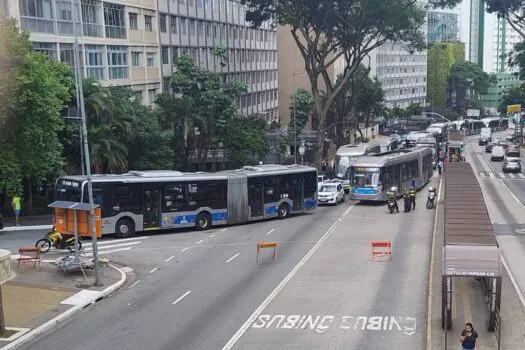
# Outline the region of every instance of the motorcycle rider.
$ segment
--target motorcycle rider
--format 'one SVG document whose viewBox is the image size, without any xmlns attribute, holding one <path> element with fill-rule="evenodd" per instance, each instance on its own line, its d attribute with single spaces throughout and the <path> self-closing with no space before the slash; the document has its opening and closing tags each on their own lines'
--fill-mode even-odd
<svg viewBox="0 0 525 350">
<path fill-rule="evenodd" d="M 394 203 L 394 208 L 395 208 L 397 213 L 399 213 L 399 210 L 396 196 L 397 188 L 394 186 L 392 186 L 387 193 L 387 198 L 388 202 L 393 201 Z"/>
<path fill-rule="evenodd" d="M 415 182 L 413 179 L 412 181 L 409 193 L 410 198 L 410 202 L 412 206 L 412 209 L 415 210 L 416 204 L 416 195 Z"/>
</svg>

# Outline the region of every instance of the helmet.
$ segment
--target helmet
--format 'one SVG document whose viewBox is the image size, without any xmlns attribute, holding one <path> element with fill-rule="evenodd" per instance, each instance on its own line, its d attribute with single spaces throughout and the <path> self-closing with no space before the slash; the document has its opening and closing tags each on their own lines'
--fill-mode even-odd
<svg viewBox="0 0 525 350">
<path fill-rule="evenodd" d="M 389 189 L 393 192 L 397 192 L 397 187 L 395 186 L 393 186 Z"/>
<path fill-rule="evenodd" d="M 428 190 L 430 192 L 434 191 L 435 189 L 433 187 L 429 187 Z"/>
</svg>

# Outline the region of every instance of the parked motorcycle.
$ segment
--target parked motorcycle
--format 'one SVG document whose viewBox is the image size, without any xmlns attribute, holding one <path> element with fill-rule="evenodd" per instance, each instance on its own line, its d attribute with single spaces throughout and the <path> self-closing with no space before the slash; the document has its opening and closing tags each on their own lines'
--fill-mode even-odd
<svg viewBox="0 0 525 350">
<path fill-rule="evenodd" d="M 427 204 L 426 205 L 427 209 L 433 209 L 435 204 L 436 193 L 436 189 L 432 187 L 429 187 L 428 192 L 427 200 Z"/>
<path fill-rule="evenodd" d="M 47 253 L 51 247 L 62 250 L 67 249 L 71 252 L 75 250 L 75 237 L 73 236 L 65 238 L 61 233 L 57 232 L 54 225 L 50 232 L 48 232 L 44 238 L 38 240 L 35 245 L 36 248 L 40 248 L 41 253 Z M 82 241 L 78 240 L 77 250 L 82 250 Z"/>
</svg>

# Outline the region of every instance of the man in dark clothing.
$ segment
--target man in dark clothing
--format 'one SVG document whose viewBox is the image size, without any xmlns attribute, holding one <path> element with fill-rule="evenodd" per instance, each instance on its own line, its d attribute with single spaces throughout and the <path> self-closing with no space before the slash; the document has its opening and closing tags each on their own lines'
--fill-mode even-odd
<svg viewBox="0 0 525 350">
<path fill-rule="evenodd" d="M 416 204 L 416 193 L 415 182 L 413 179 L 412 181 L 409 193 L 410 199 L 410 203 L 412 207 L 413 210 L 415 210 Z"/>
<path fill-rule="evenodd" d="M 405 188 L 403 196 L 404 200 L 404 212 L 410 212 L 411 205 L 410 204 L 410 193 L 408 189 L 409 188 Z"/>
</svg>

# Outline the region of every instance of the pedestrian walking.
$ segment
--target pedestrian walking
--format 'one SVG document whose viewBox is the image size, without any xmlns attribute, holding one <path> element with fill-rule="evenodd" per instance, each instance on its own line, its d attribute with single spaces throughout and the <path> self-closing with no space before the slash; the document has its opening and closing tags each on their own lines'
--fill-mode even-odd
<svg viewBox="0 0 525 350">
<path fill-rule="evenodd" d="M 474 349 L 479 350 L 479 346 L 478 335 L 476 331 L 474 329 L 472 323 L 469 322 L 465 324 L 465 327 L 461 334 L 460 338 L 461 350 L 469 350 Z"/>
<path fill-rule="evenodd" d="M 438 170 L 440 176 L 442 173 L 443 164 L 443 160 L 441 159 L 439 159 L 438 164 Z"/>
<path fill-rule="evenodd" d="M 412 181 L 409 193 L 410 199 L 410 203 L 412 206 L 412 210 L 415 210 L 416 206 L 416 195 L 415 180 L 412 180 Z"/>
<path fill-rule="evenodd" d="M 12 206 L 15 214 L 16 226 L 20 226 L 19 223 L 19 217 L 21 209 L 21 199 L 18 194 L 15 194 L 12 199 Z"/>
</svg>

